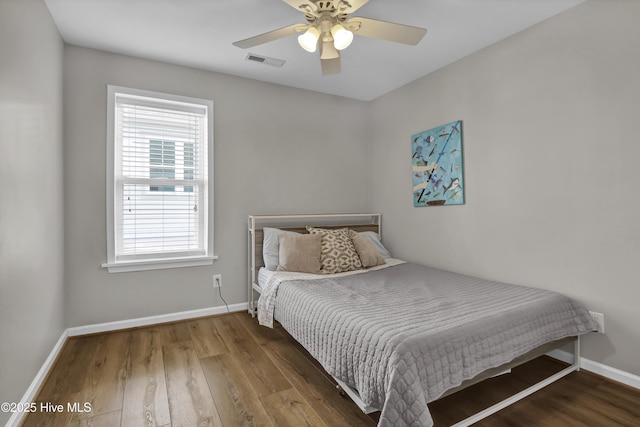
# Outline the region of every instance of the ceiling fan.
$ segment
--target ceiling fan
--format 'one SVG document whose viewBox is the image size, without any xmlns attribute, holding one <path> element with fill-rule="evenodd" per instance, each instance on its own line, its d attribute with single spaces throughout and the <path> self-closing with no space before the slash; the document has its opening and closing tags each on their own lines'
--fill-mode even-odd
<svg viewBox="0 0 640 427">
<path fill-rule="evenodd" d="M 340 73 L 340 51 L 346 48 L 351 44 L 354 34 L 411 45 L 417 45 L 426 33 L 427 29 L 362 17 L 355 17 L 349 18 L 349 15 L 367 3 L 370 0 L 282 0 L 288 5 L 304 13 L 307 24 L 294 24 L 246 39 L 234 42 L 233 45 L 245 49 L 299 33 L 298 42 L 306 51 L 313 52 L 319 49 L 323 76 Z"/>
</svg>

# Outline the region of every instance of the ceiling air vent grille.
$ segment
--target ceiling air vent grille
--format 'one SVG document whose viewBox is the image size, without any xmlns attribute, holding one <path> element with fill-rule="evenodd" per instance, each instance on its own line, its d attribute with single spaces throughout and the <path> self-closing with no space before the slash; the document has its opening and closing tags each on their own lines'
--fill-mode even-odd
<svg viewBox="0 0 640 427">
<path fill-rule="evenodd" d="M 277 67 L 282 67 L 286 61 L 279 59 L 249 53 L 245 58 L 247 61 L 251 61 L 269 65 Z"/>
</svg>

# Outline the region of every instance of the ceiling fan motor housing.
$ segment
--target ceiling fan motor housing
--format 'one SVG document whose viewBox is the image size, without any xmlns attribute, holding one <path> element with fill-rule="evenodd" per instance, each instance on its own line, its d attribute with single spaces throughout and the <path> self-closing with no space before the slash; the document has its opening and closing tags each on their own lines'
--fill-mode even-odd
<svg viewBox="0 0 640 427">
<path fill-rule="evenodd" d="M 305 18 L 309 23 L 313 23 L 323 15 L 329 15 L 333 18 L 337 19 L 337 21 L 342 22 L 346 20 L 348 16 L 347 10 L 352 6 L 347 1 L 343 0 L 334 1 L 332 0 L 323 0 L 313 1 L 309 1 L 313 6 L 306 4 L 300 7 L 305 10 Z"/>
</svg>

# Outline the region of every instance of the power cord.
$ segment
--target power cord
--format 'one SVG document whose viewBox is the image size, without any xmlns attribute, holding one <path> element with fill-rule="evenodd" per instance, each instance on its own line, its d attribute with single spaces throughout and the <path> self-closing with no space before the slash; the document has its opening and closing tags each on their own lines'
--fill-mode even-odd
<svg viewBox="0 0 640 427">
<path fill-rule="evenodd" d="M 220 281 L 217 277 L 216 279 L 218 292 L 221 300 L 222 300 L 225 305 L 227 312 L 229 313 L 230 311 L 227 303 L 223 297 L 221 291 Z"/>
</svg>

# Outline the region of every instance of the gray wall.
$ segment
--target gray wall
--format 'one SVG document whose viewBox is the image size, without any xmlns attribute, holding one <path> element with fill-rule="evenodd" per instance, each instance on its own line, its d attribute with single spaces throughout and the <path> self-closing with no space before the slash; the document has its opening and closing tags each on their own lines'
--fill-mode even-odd
<svg viewBox="0 0 640 427">
<path fill-rule="evenodd" d="M 2 200 L 0 204 L 0 402 L 17 402 L 23 395 L 63 331 L 63 281 L 62 98 L 63 43 L 43 2 L 39 0 L 0 0 L 0 196 Z M 11 414 L 0 412 L 0 425 L 4 425 Z"/>
<path fill-rule="evenodd" d="M 591 310 L 604 312 L 607 334 L 586 336 L 583 347 L 585 357 L 640 376 L 640 311 L 637 306 L 640 299 L 640 198 L 637 162 L 640 157 L 640 145 L 637 141 L 637 121 L 640 116 L 640 29 L 636 20 L 640 13 L 640 2 L 627 0 L 592 0 L 442 69 L 372 102 L 373 139 L 370 168 L 372 209 L 384 212 L 384 240 L 397 257 L 487 278 L 556 290 L 582 301 Z M 463 139 L 466 204 L 462 206 L 413 208 L 411 192 L 410 135 L 459 119 L 463 120 Z"/>
<path fill-rule="evenodd" d="M 249 214 L 338 212 L 365 211 L 368 207 L 366 173 L 368 162 L 366 114 L 366 104 L 362 102 L 192 69 L 70 46 L 66 46 L 64 82 L 65 176 L 65 240 L 67 326 L 77 326 L 223 305 L 212 287 L 212 274 L 221 272 L 223 279 L 223 296 L 229 304 L 246 302 L 247 218 Z M 99 265 L 106 261 L 105 188 L 105 168 L 106 84 L 132 87 L 214 100 L 215 210 L 215 253 L 220 257 L 212 266 L 129 273 L 109 273 Z"/>
</svg>

